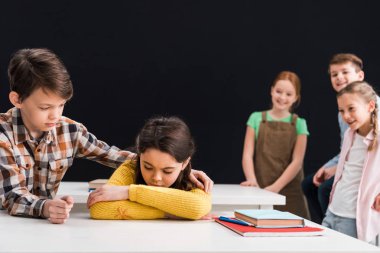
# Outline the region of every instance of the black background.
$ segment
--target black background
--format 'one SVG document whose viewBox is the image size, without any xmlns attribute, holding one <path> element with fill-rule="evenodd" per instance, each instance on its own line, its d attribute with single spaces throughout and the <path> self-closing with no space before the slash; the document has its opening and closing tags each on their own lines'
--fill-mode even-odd
<svg viewBox="0 0 380 253">
<path fill-rule="evenodd" d="M 12 53 L 21 48 L 44 47 L 51 49 L 62 58 L 71 75 L 75 90 L 73 99 L 66 106 L 64 115 L 83 123 L 100 139 L 122 148 L 132 146 L 136 135 L 146 119 L 159 114 L 180 116 L 189 124 L 197 144 L 197 152 L 193 160 L 195 167 L 208 173 L 216 183 L 240 183 L 244 178 L 241 166 L 241 158 L 246 122 L 251 112 L 268 109 L 270 105 L 269 87 L 276 74 L 284 69 L 298 73 L 302 82 L 302 102 L 296 112 L 307 120 L 310 133 L 304 167 L 306 174 L 313 172 L 339 151 L 339 131 L 337 121 L 336 99 L 327 74 L 328 62 L 333 54 L 344 52 L 355 53 L 364 60 L 366 80 L 375 85 L 380 85 L 379 67 L 380 23 L 378 1 L 316 1 L 308 0 L 292 1 L 256 0 L 182 1 L 141 0 L 127 1 L 15 1 L 0 2 L 0 110 L 4 112 L 11 107 L 8 97 L 7 65 Z M 93 162 L 77 159 L 64 178 L 76 181 L 110 177 L 112 170 Z"/>
</svg>

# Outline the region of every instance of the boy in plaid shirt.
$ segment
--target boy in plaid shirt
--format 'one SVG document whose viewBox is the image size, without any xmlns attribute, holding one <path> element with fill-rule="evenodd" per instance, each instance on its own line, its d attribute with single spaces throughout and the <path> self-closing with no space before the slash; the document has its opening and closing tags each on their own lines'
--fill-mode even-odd
<svg viewBox="0 0 380 253">
<path fill-rule="evenodd" d="M 15 106 L 7 112 L 0 114 L 0 197 L 2 206 L 11 215 L 48 218 L 51 223 L 64 223 L 68 217 L 74 202 L 71 196 L 54 198 L 60 183 L 67 169 L 72 165 L 74 157 L 83 157 L 100 163 L 110 167 L 116 168 L 126 160 L 133 157 L 134 153 L 123 151 L 116 147 L 99 140 L 81 124 L 61 115 L 65 104 L 73 96 L 73 89 L 69 74 L 61 60 L 52 52 L 46 49 L 23 49 L 16 52 L 9 64 L 8 73 L 11 91 L 9 95 L 10 102 Z M 193 170 L 191 179 L 201 188 L 208 192 L 212 187 L 213 182 L 203 172 Z M 196 179 L 202 180 L 203 184 Z"/>
</svg>

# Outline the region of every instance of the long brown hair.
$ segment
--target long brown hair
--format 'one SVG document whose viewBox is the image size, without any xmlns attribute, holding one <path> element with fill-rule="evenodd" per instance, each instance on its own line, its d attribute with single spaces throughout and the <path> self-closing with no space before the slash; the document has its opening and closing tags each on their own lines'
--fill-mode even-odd
<svg viewBox="0 0 380 253">
<path fill-rule="evenodd" d="M 371 101 L 375 101 L 375 108 L 371 115 L 371 124 L 373 128 L 373 132 L 374 138 L 368 148 L 368 151 L 374 150 L 376 148 L 377 144 L 377 138 L 379 130 L 378 119 L 378 114 L 377 95 L 372 86 L 367 83 L 368 82 L 362 81 L 356 81 L 351 83 L 337 93 L 337 98 L 341 97 L 344 94 L 355 94 L 359 96 L 363 99 L 368 103 Z"/>
<path fill-rule="evenodd" d="M 136 161 L 135 182 L 138 184 L 146 184 L 141 174 L 140 161 L 140 155 L 150 148 L 153 148 L 159 150 L 168 154 L 175 158 L 177 162 L 185 162 L 188 158 L 191 158 L 195 151 L 195 145 L 189 129 L 184 121 L 177 117 L 168 117 L 158 116 L 160 117 L 155 117 L 148 120 L 140 131 L 136 139 L 136 145 L 135 147 L 137 155 Z M 181 171 L 177 179 L 171 187 L 174 188 L 184 190 L 190 190 L 196 187 L 190 180 L 189 177 L 192 167 L 191 168 L 191 160 L 190 161 L 183 171 Z"/>
</svg>

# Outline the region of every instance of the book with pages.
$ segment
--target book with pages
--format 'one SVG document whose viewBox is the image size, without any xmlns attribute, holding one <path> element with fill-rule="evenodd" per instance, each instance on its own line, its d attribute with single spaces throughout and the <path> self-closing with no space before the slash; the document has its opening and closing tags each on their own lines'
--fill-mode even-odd
<svg viewBox="0 0 380 253">
<path fill-rule="evenodd" d="M 263 210 L 250 209 L 246 210 L 235 210 L 234 214 L 237 219 L 244 221 L 253 225 L 259 228 L 278 228 L 299 227 L 304 227 L 305 223 L 303 218 L 288 212 L 286 212 L 275 210 Z"/>
</svg>

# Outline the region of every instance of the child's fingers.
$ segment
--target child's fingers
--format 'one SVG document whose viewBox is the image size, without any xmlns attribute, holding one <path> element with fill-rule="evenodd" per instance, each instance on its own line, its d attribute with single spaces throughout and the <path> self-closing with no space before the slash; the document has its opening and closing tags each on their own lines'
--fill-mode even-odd
<svg viewBox="0 0 380 253">
<path fill-rule="evenodd" d="M 204 186 L 204 190 L 206 193 L 210 193 L 212 190 L 214 183 L 211 179 L 207 177 L 209 179 L 205 181 Z"/>
<path fill-rule="evenodd" d="M 313 181 L 314 185 L 319 186 L 321 184 L 323 175 L 323 170 L 322 173 L 318 171 L 315 175 L 314 174 Z"/>
<path fill-rule="evenodd" d="M 207 175 L 205 172 L 201 171 L 193 170 L 194 172 L 194 176 L 197 177 L 198 180 L 196 181 L 200 181 L 200 183 L 203 187 L 201 189 L 208 193 L 211 192 L 214 183 L 213 182 Z"/>
<path fill-rule="evenodd" d="M 190 181 L 192 181 L 197 187 L 198 188 L 203 189 L 201 190 L 205 190 L 205 187 L 200 180 L 198 180 L 200 176 L 199 175 L 199 171 L 193 169 L 192 172 L 191 171 L 189 178 L 190 176 Z"/>
<path fill-rule="evenodd" d="M 239 184 L 242 186 L 250 186 L 250 182 L 249 181 L 245 181 Z"/>
<path fill-rule="evenodd" d="M 217 218 L 219 217 L 214 214 L 209 213 L 209 214 L 206 215 L 200 218 L 200 220 L 215 220 L 213 219 Z"/>
<path fill-rule="evenodd" d="M 73 206 L 74 202 L 74 200 L 72 196 L 63 196 L 61 199 L 65 201 L 70 208 Z"/>
<path fill-rule="evenodd" d="M 61 224 L 65 223 L 67 219 L 57 218 L 48 218 L 49 222 L 53 223 L 54 224 Z"/>
<path fill-rule="evenodd" d="M 378 195 L 375 199 L 373 206 L 373 207 L 375 210 L 380 212 L 380 195 Z"/>
</svg>

